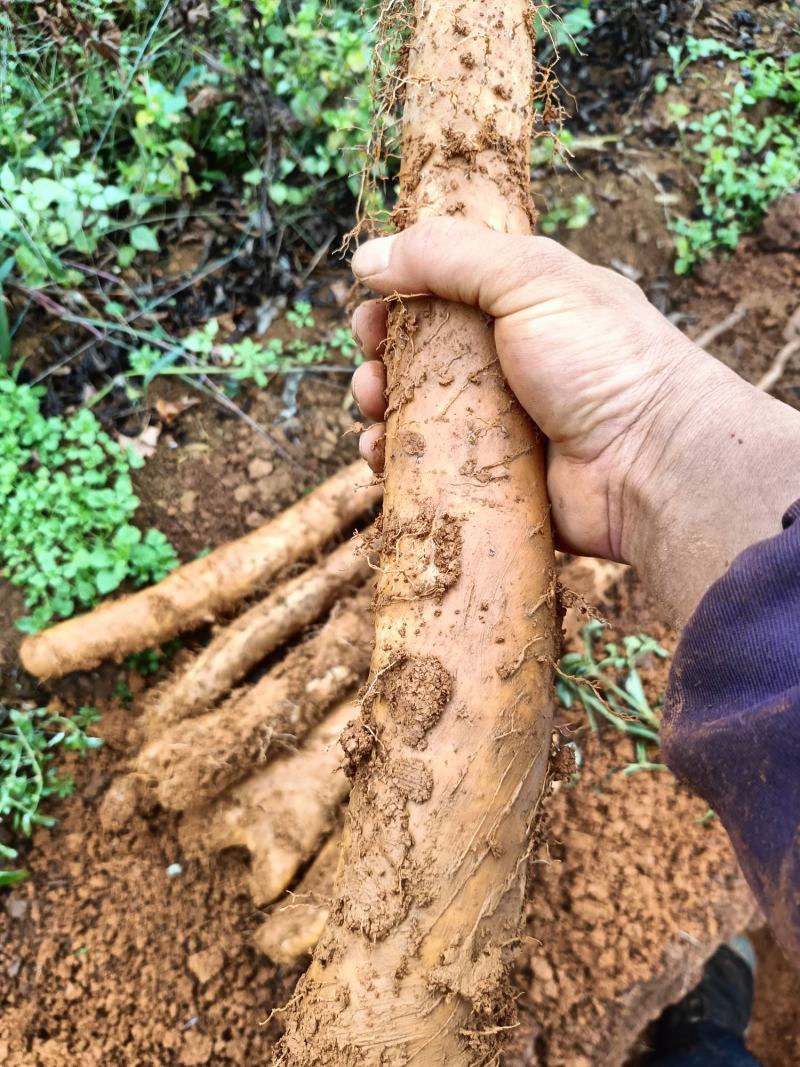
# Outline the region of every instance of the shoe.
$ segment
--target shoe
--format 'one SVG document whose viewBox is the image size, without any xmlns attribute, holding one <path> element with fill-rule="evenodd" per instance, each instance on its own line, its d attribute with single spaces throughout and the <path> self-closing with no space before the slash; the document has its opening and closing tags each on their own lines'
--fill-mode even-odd
<svg viewBox="0 0 800 1067">
<path fill-rule="evenodd" d="M 743 1040 L 749 1025 L 752 1011 L 754 990 L 755 952 L 748 938 L 739 936 L 726 945 L 721 946 L 706 963 L 701 981 L 677 1003 L 667 1008 L 655 1024 L 652 1032 L 653 1044 L 661 1054 L 689 1046 L 696 1040 L 697 1028 L 710 1024 Z"/>
</svg>

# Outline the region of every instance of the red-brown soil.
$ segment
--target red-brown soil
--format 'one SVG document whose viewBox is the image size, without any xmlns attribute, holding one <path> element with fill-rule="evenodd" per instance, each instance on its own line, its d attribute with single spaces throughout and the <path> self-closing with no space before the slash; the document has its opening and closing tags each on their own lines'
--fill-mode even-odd
<svg viewBox="0 0 800 1067">
<path fill-rule="evenodd" d="M 748 1038 L 748 1047 L 764 1067 L 786 1067 L 800 1063 L 800 1027 L 798 1023 L 797 1008 L 800 979 L 796 971 L 790 965 L 768 929 L 764 928 L 753 937 L 758 956 L 758 969 L 756 975 L 756 999 L 754 1015 Z"/>
</svg>

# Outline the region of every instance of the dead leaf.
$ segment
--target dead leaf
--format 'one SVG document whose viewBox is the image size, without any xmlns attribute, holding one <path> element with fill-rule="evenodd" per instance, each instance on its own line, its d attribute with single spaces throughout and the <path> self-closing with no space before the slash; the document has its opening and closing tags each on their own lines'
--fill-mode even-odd
<svg viewBox="0 0 800 1067">
<path fill-rule="evenodd" d="M 190 26 L 193 26 L 199 22 L 208 20 L 210 17 L 210 12 L 207 4 L 204 1 L 188 11 L 187 16 L 187 20 Z"/>
<path fill-rule="evenodd" d="M 188 395 L 175 400 L 169 400 L 159 397 L 155 402 L 155 408 L 158 415 L 165 424 L 169 425 L 179 417 L 187 410 L 199 404 L 200 399 L 196 397 L 189 397 Z"/>
<path fill-rule="evenodd" d="M 217 88 L 212 86 L 205 86 L 189 99 L 188 104 L 189 110 L 193 115 L 197 115 L 213 107 L 227 99 L 228 94 Z"/>
<path fill-rule="evenodd" d="M 343 308 L 347 305 L 351 298 L 352 291 L 354 287 L 353 283 L 341 279 L 337 279 L 330 283 L 329 287 L 331 294 L 339 307 Z"/>
<path fill-rule="evenodd" d="M 120 433 L 116 435 L 118 443 L 124 448 L 131 448 L 144 459 L 148 459 L 155 453 L 161 432 L 161 426 L 153 424 L 147 426 L 137 437 L 128 437 Z"/>
</svg>

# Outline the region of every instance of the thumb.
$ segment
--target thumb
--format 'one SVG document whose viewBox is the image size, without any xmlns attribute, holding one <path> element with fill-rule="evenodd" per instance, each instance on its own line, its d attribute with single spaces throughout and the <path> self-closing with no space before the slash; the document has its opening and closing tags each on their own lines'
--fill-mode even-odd
<svg viewBox="0 0 800 1067">
<path fill-rule="evenodd" d="M 372 240 L 359 247 L 352 260 L 352 268 L 358 280 L 379 294 L 431 295 L 477 307 L 498 319 L 564 293 L 565 286 L 575 284 L 582 268 L 585 273 L 586 266 L 581 259 L 548 238 L 503 234 L 477 223 L 446 217 L 422 221 L 398 234 Z"/>
</svg>

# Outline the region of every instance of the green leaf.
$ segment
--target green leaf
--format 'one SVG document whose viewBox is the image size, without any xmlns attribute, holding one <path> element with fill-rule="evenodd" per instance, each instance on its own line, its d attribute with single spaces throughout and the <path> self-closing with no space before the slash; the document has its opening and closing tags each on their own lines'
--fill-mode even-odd
<svg viewBox="0 0 800 1067">
<path fill-rule="evenodd" d="M 122 246 L 118 249 L 117 256 L 117 261 L 120 267 L 127 268 L 132 263 L 136 256 L 136 250 L 133 245 L 127 244 Z"/>
<path fill-rule="evenodd" d="M 0 870 L 0 887 L 7 887 L 21 882 L 29 876 L 29 872 L 23 869 L 17 870 Z"/>
<path fill-rule="evenodd" d="M 34 180 L 31 184 L 29 194 L 31 205 L 38 211 L 44 211 L 53 203 L 64 198 L 65 189 L 61 183 L 46 177 L 41 177 Z"/>
<path fill-rule="evenodd" d="M 17 178 L 7 162 L 0 170 L 0 190 L 7 194 L 11 193 L 17 190 L 18 186 Z"/>
<path fill-rule="evenodd" d="M 26 244 L 20 244 L 15 251 L 15 257 L 22 273 L 34 284 L 38 284 L 48 276 L 47 268 L 42 258 Z"/>
<path fill-rule="evenodd" d="M 67 229 L 63 222 L 57 220 L 52 222 L 48 225 L 46 233 L 48 243 L 54 247 L 62 247 L 69 243 L 69 234 Z"/>
<path fill-rule="evenodd" d="M 129 195 L 128 191 L 117 186 L 106 186 L 101 195 L 104 204 L 108 207 L 112 207 L 117 206 L 129 199 Z"/>
<path fill-rule="evenodd" d="M 345 54 L 345 61 L 349 69 L 353 72 L 359 74 L 363 73 L 369 65 L 370 57 L 369 52 L 365 46 L 351 49 Z"/>
<path fill-rule="evenodd" d="M 129 236 L 131 245 L 138 251 L 148 251 L 157 252 L 160 248 L 157 237 L 154 231 L 151 227 L 144 225 L 137 225 L 131 229 Z"/>
<path fill-rule="evenodd" d="M 289 187 L 282 182 L 272 183 L 269 187 L 269 194 L 270 198 L 275 205 L 279 207 L 286 203 L 289 196 Z"/>
<path fill-rule="evenodd" d="M 117 588 L 120 583 L 120 578 L 115 569 L 111 569 L 97 572 L 96 583 L 97 590 L 101 595 L 105 595 Z"/>
</svg>

